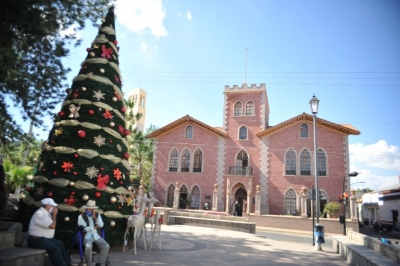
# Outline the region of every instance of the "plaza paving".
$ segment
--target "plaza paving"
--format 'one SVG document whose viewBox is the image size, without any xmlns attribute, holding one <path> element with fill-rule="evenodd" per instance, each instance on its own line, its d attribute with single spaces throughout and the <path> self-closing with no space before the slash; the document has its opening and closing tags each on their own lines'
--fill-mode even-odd
<svg viewBox="0 0 400 266">
<path fill-rule="evenodd" d="M 148 232 L 148 242 L 147 250 L 144 250 L 143 237 L 139 242 L 137 249 L 137 255 L 135 255 L 132 246 L 132 241 L 128 244 L 129 248 L 126 252 L 122 252 L 122 247 L 117 249 L 113 248 L 110 252 L 110 261 L 112 266 L 127 265 L 189 265 L 194 266 L 199 265 L 328 265 L 348 265 L 338 254 L 334 254 L 329 247 L 324 247 L 324 251 L 315 252 L 312 245 L 303 244 L 287 241 L 276 241 L 260 237 L 253 234 L 234 231 L 202 227 L 178 225 L 163 225 L 161 235 L 161 252 L 155 242 L 151 251 L 149 249 L 150 241 Z M 73 263 L 79 263 L 79 254 L 73 254 Z"/>
</svg>

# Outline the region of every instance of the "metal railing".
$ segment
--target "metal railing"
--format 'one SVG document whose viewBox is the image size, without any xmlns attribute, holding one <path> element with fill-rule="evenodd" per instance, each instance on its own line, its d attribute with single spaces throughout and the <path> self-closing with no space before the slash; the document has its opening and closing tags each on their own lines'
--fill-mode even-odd
<svg viewBox="0 0 400 266">
<path fill-rule="evenodd" d="M 229 167 L 229 175 L 246 176 L 251 176 L 252 174 L 252 167 L 240 167 L 233 166 Z"/>
</svg>

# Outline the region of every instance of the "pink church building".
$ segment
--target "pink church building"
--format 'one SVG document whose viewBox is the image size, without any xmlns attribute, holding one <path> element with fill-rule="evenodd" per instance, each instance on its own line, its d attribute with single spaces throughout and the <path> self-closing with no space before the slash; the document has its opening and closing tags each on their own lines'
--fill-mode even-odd
<svg viewBox="0 0 400 266">
<path fill-rule="evenodd" d="M 152 176 L 151 181 L 153 190 L 161 205 L 173 207 L 174 193 L 177 184 L 179 191 L 179 208 L 186 208 L 186 203 L 190 209 L 203 209 L 207 206 L 216 206 L 216 210 L 232 213 L 234 202 L 238 201 L 242 213 L 254 213 L 256 209 L 255 196 L 257 192 L 260 200 L 258 214 L 282 214 L 301 215 L 300 198 L 304 187 L 308 196 L 315 183 L 314 166 L 314 146 L 313 115 L 304 113 L 275 125 L 270 125 L 269 120 L 270 111 L 265 84 L 247 86 L 245 82 L 242 86 L 224 87 L 223 127 L 212 127 L 188 115 L 181 118 L 153 132 L 145 137 L 155 139 Z M 319 182 L 321 213 L 325 204 L 330 201 L 337 201 L 342 191 L 344 178 L 349 172 L 349 159 L 348 136 L 361 133 L 350 125 L 340 125 L 317 117 L 317 167 Z M 307 214 L 310 215 L 311 200 L 307 200 Z M 347 189 L 349 185 L 347 178 L 346 183 Z M 188 202 L 187 197 L 193 199 Z"/>
</svg>

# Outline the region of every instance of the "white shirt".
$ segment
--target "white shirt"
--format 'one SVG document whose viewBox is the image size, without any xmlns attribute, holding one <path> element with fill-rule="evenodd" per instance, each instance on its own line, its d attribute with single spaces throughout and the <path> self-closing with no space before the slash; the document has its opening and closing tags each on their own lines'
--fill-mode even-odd
<svg viewBox="0 0 400 266">
<path fill-rule="evenodd" d="M 30 235 L 36 236 L 40 237 L 53 238 L 55 233 L 55 229 L 48 228 L 53 222 L 51 215 L 45 208 L 42 207 L 36 211 L 32 217 L 30 221 L 28 233 Z"/>
<path fill-rule="evenodd" d="M 83 218 L 82 219 L 82 215 L 79 215 L 78 220 L 78 226 L 83 226 L 85 231 L 86 231 L 85 239 L 91 239 L 93 236 L 95 240 L 96 240 L 102 237 L 98 234 L 97 229 L 94 228 L 95 224 L 92 216 L 87 216 L 89 222 L 89 226 L 87 226 L 87 224 Z M 97 213 L 96 215 L 97 217 L 97 224 L 99 228 L 101 228 L 105 225 L 104 224 L 102 220 L 101 215 Z"/>
</svg>

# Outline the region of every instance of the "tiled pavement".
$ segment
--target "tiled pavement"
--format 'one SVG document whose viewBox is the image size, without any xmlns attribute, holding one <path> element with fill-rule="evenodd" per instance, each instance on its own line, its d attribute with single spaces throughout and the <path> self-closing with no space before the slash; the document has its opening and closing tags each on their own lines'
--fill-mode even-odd
<svg viewBox="0 0 400 266">
<path fill-rule="evenodd" d="M 148 232 L 148 242 L 147 250 L 144 250 L 143 237 L 139 242 L 137 249 L 137 255 L 134 255 L 131 241 L 129 244 L 129 248 L 126 252 L 122 252 L 122 247 L 110 250 L 109 259 L 112 266 L 134 265 L 172 265 L 176 266 L 187 265 L 195 266 L 206 265 L 277 265 L 348 265 L 338 254 L 334 254 L 326 248 L 324 251 L 315 251 L 311 245 L 288 242 L 276 241 L 259 237 L 253 234 L 234 231 L 202 227 L 178 225 L 166 225 L 162 227 L 161 238 L 161 252 L 156 243 L 150 251 L 149 249 L 150 241 Z M 73 254 L 73 263 L 80 263 L 79 254 Z"/>
</svg>

